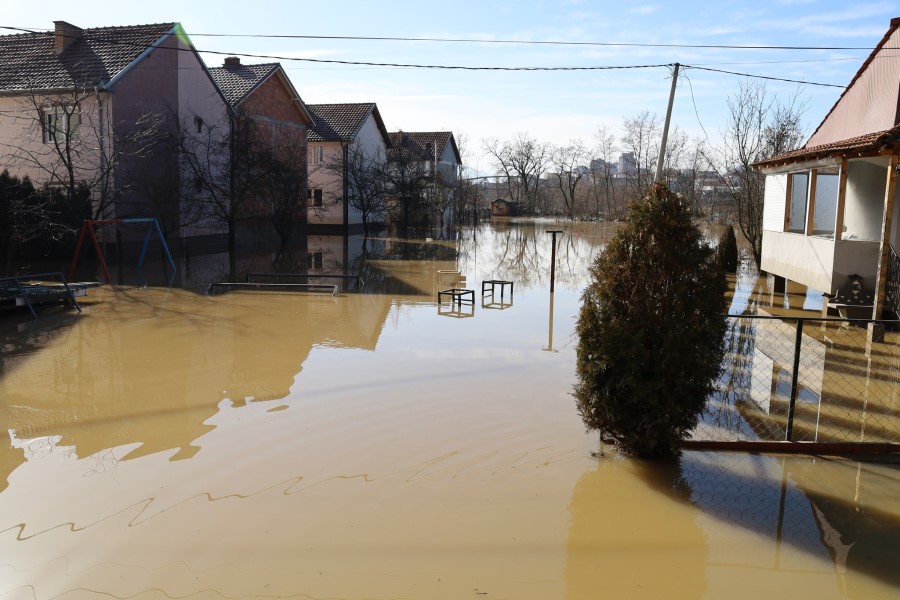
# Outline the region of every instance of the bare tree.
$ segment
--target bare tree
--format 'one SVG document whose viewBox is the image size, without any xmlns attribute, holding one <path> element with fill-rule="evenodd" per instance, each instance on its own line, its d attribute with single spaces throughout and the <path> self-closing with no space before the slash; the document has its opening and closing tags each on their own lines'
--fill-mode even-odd
<svg viewBox="0 0 900 600">
<path fill-rule="evenodd" d="M 27 123 L 19 144 L 10 150 L 10 164 L 32 173 L 32 179 L 63 192 L 72 200 L 83 190 L 89 190 L 92 207 L 91 216 L 95 219 L 112 216 L 113 206 L 126 190 L 130 179 L 119 176 L 119 168 L 126 160 L 138 160 L 149 155 L 161 138 L 162 114 L 145 113 L 130 123 L 114 122 L 108 109 L 108 94 L 73 82 L 69 90 L 50 93 L 33 88 L 20 98 L 17 112 L 25 116 Z"/>
<path fill-rule="evenodd" d="M 483 141 L 484 150 L 494 159 L 494 165 L 501 177 L 505 178 L 509 199 L 522 207 L 527 214 L 534 214 L 539 206 L 541 178 L 550 159 L 550 144 L 533 139 L 526 133 L 518 133 L 515 140 L 500 142 L 496 139 Z"/>
<path fill-rule="evenodd" d="M 627 200 L 632 200 L 641 198 L 654 179 L 661 139 L 662 125 L 657 115 L 645 111 L 634 117 L 625 119 L 623 126 L 624 134 L 621 139 L 622 149 L 631 154 L 634 160 L 633 169 L 626 169 L 626 173 L 619 173 L 625 177 Z"/>
<path fill-rule="evenodd" d="M 219 121 L 228 125 L 205 122 L 196 115 L 181 122 L 177 137 L 177 142 L 184 174 L 181 193 L 184 200 L 201 208 L 204 218 L 226 226 L 231 274 L 235 274 L 237 224 L 249 220 L 269 219 L 275 225 L 284 246 L 288 237 L 287 233 L 304 205 L 306 183 L 305 156 L 301 144 L 290 138 L 274 139 L 263 131 L 252 117 L 239 113 Z"/>
<path fill-rule="evenodd" d="M 347 182 L 346 201 L 350 207 L 359 211 L 365 236 L 369 234 L 371 225 L 375 219 L 383 221 L 386 210 L 385 193 L 386 172 L 385 167 L 385 156 L 380 152 L 367 152 L 360 144 L 354 143 L 349 145 L 344 153 L 331 155 L 318 168 L 337 179 Z M 343 192 L 331 191 L 325 200 L 331 205 L 344 201 Z"/>
<path fill-rule="evenodd" d="M 595 214 L 603 213 L 616 219 L 620 214 L 619 195 L 616 184 L 616 169 L 615 156 L 618 151 L 615 145 L 615 136 L 604 127 L 600 127 L 595 134 L 595 145 L 593 153 L 595 158 L 591 163 L 590 195 L 594 202 Z"/>
<path fill-rule="evenodd" d="M 392 216 L 392 221 L 399 227 L 401 232 L 406 233 L 410 227 L 427 225 L 429 218 L 429 209 L 426 202 L 426 194 L 433 183 L 433 175 L 425 168 L 421 148 L 412 142 L 408 144 L 404 141 L 390 149 L 385 171 L 385 189 L 389 199 L 388 208 Z"/>
<path fill-rule="evenodd" d="M 722 148 L 713 160 L 732 200 L 740 230 L 749 243 L 756 265 L 760 262 L 763 224 L 764 176 L 752 167 L 754 163 L 798 147 L 803 137 L 801 120 L 807 106 L 798 93 L 794 93 L 785 104 L 769 95 L 763 83 L 743 83 L 737 93 L 728 100 L 729 116 L 728 122 L 722 133 Z"/>
<path fill-rule="evenodd" d="M 589 174 L 589 169 L 585 164 L 588 158 L 588 152 L 581 139 L 571 140 L 568 145 L 554 147 L 550 158 L 554 169 L 551 176 L 559 188 L 568 215 L 574 221 L 576 206 L 576 193 L 579 186 Z"/>
</svg>

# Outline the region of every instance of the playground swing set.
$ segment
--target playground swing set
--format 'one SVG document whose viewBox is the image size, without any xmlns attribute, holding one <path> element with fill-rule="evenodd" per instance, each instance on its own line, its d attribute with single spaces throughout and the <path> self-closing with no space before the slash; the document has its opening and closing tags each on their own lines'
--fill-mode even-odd
<svg viewBox="0 0 900 600">
<path fill-rule="evenodd" d="M 142 270 L 152 234 L 155 230 L 171 271 L 167 285 L 172 286 L 176 271 L 176 267 L 160 226 L 155 218 L 126 218 L 122 219 L 98 220 L 87 220 L 83 222 L 78 239 L 74 255 L 68 273 L 69 280 L 74 278 L 75 272 L 86 237 L 90 237 L 107 284 L 111 282 L 111 278 L 106 260 L 96 233 L 95 227 L 106 225 L 122 225 L 143 224 L 147 225 L 137 265 L 137 269 L 141 285 L 147 285 Z"/>
</svg>

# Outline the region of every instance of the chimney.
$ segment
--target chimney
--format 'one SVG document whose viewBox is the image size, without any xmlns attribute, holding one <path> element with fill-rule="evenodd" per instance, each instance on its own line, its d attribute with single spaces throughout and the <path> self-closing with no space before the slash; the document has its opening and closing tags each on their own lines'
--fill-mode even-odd
<svg viewBox="0 0 900 600">
<path fill-rule="evenodd" d="M 70 44 L 80 38 L 83 32 L 81 28 L 64 21 L 54 21 L 55 28 L 54 45 L 54 50 L 57 55 L 64 51 Z"/>
<path fill-rule="evenodd" d="M 236 56 L 229 56 L 224 59 L 224 67 L 233 66 L 241 66 L 240 58 Z"/>
</svg>

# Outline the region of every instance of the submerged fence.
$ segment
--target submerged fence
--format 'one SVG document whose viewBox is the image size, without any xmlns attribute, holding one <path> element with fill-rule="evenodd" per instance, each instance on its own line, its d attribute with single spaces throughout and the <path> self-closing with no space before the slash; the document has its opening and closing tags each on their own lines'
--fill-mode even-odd
<svg viewBox="0 0 900 600">
<path fill-rule="evenodd" d="M 739 446 L 760 447 L 767 444 L 787 445 L 791 450 L 900 451 L 900 334 L 893 331 L 899 323 L 894 321 L 852 321 L 837 319 L 754 316 L 730 316 L 724 369 L 717 391 L 710 396 L 700 422 L 693 432 L 689 446 Z M 872 341 L 868 329 L 870 323 L 887 328 L 882 341 Z"/>
</svg>

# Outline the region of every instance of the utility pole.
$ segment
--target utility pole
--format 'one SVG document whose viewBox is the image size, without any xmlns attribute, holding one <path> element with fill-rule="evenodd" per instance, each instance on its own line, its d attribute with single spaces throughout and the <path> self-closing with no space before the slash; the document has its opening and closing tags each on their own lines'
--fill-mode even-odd
<svg viewBox="0 0 900 600">
<path fill-rule="evenodd" d="M 655 178 L 655 182 L 659 182 L 662 178 L 662 174 L 670 122 L 679 69 L 680 65 L 677 61 L 674 65 L 674 69 L 670 94 L 666 116 L 662 136 L 661 144 Z"/>
</svg>

